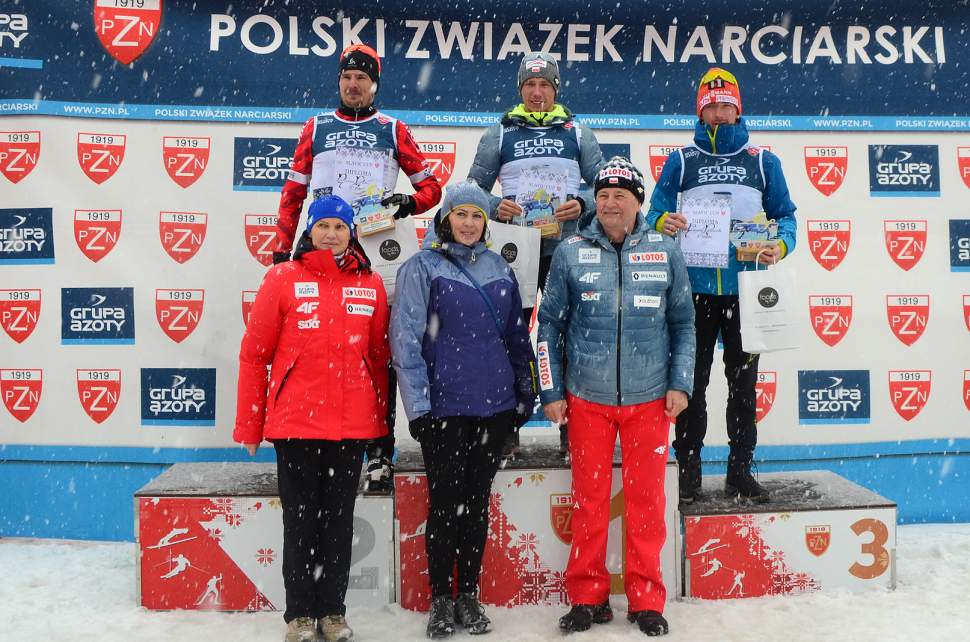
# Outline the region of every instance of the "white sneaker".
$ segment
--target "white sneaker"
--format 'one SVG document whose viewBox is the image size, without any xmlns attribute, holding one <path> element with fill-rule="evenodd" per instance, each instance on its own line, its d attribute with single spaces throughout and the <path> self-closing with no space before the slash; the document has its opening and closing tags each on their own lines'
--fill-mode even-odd
<svg viewBox="0 0 970 642">
<path fill-rule="evenodd" d="M 298 617 L 288 623 L 285 642 L 317 642 L 317 624 L 313 618 L 305 617 Z"/>
<path fill-rule="evenodd" d="M 332 615 L 319 619 L 319 626 L 325 642 L 350 642 L 355 638 L 352 630 L 348 625 L 344 616 L 340 615 Z"/>
</svg>

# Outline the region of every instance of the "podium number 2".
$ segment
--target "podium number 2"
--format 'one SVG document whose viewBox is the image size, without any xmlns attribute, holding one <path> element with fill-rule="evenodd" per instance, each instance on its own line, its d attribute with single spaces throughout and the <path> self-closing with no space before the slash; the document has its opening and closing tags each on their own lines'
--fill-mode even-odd
<svg viewBox="0 0 970 642">
<path fill-rule="evenodd" d="M 861 552 L 872 556 L 873 560 L 870 565 L 863 565 L 856 562 L 848 570 L 851 575 L 864 580 L 872 579 L 881 575 L 887 570 L 890 561 L 889 554 L 885 547 L 889 536 L 888 528 L 881 520 L 869 518 L 858 521 L 851 525 L 852 531 L 857 535 L 872 533 L 872 541 L 861 544 Z"/>
</svg>

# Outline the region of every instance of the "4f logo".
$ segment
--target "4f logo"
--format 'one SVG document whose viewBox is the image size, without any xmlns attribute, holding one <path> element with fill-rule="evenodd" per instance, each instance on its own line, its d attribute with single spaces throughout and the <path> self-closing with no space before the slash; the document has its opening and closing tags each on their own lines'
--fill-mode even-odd
<svg viewBox="0 0 970 642">
<path fill-rule="evenodd" d="M 122 216 L 121 210 L 75 210 L 74 225 L 74 232 L 76 243 L 83 254 L 93 262 L 97 262 L 109 253 L 116 245 L 120 236 Z"/>
<path fill-rule="evenodd" d="M 830 347 L 834 346 L 844 338 L 851 324 L 853 311 L 853 297 L 849 295 L 809 296 L 809 309 L 812 326 L 817 336 Z"/>
<path fill-rule="evenodd" d="M 443 186 L 445 185 L 452 175 L 454 169 L 456 156 L 456 143 L 452 142 L 418 142 L 419 148 L 427 160 L 430 168 L 433 174 Z"/>
<path fill-rule="evenodd" d="M 242 317 L 245 325 L 248 325 L 249 320 L 252 307 L 256 297 L 257 291 L 244 290 L 242 293 Z"/>
<path fill-rule="evenodd" d="M 957 149 L 958 171 L 964 183 L 970 188 L 970 147 L 958 147 Z"/>
<path fill-rule="evenodd" d="M 851 222 L 847 220 L 832 220 L 828 221 L 814 220 L 808 220 L 808 237 L 811 254 L 824 269 L 832 271 L 840 264 L 847 254 L 851 237 Z"/>
<path fill-rule="evenodd" d="M 41 305 L 41 289 L 2 289 L 0 293 L 0 325 L 10 338 L 20 344 L 29 337 L 36 327 L 39 317 Z"/>
<path fill-rule="evenodd" d="M 39 157 L 41 136 L 39 131 L 5 131 L 0 133 L 0 173 L 15 184 L 24 178 L 36 167 Z"/>
<path fill-rule="evenodd" d="M 163 137 L 163 163 L 166 171 L 172 180 L 183 188 L 187 188 L 199 179 L 207 167 L 210 150 L 210 137 Z"/>
<path fill-rule="evenodd" d="M 927 234 L 927 220 L 889 220 L 884 223 L 886 247 L 892 260 L 901 268 L 907 271 L 917 264 L 922 257 L 925 250 Z"/>
<path fill-rule="evenodd" d="M 929 313 L 929 295 L 887 295 L 887 314 L 890 327 L 894 335 L 907 346 L 913 345 L 922 335 L 927 326 Z"/>
<path fill-rule="evenodd" d="M 101 43 L 109 54 L 122 64 L 128 64 L 140 56 L 149 46 L 158 32 L 161 20 L 162 0 L 94 0 L 94 18 L 95 30 Z"/>
<path fill-rule="evenodd" d="M 889 371 L 889 392 L 892 404 L 898 414 L 906 421 L 912 420 L 924 407 L 929 397 L 931 386 L 931 371 Z"/>
<path fill-rule="evenodd" d="M 278 214 L 246 214 L 244 231 L 246 244 L 252 256 L 264 266 L 272 265 L 273 244 L 276 236 Z"/>
<path fill-rule="evenodd" d="M 200 248 L 205 238 L 207 229 L 207 214 L 203 213 L 181 212 L 171 212 L 161 211 L 159 221 L 159 234 L 162 245 L 168 255 L 178 263 L 184 263 L 193 258 Z"/>
<path fill-rule="evenodd" d="M 96 370 L 77 369 L 77 388 L 79 401 L 86 414 L 95 422 L 99 424 L 106 420 L 115 410 L 120 396 L 121 380 L 121 369 Z"/>
<path fill-rule="evenodd" d="M 197 327 L 202 315 L 204 303 L 204 290 L 200 289 L 156 289 L 156 317 L 161 328 L 168 337 L 177 343 L 181 342 L 191 334 Z"/>
<path fill-rule="evenodd" d="M 89 179 L 98 184 L 104 183 L 116 173 L 124 158 L 126 146 L 126 135 L 106 134 L 79 133 L 77 139 L 77 155 L 80 166 Z"/>
<path fill-rule="evenodd" d="M 847 169 L 847 147 L 818 147 L 806 146 L 804 150 L 805 166 L 808 177 L 813 186 L 825 196 L 829 196 L 837 190 L 843 183 Z"/>
<path fill-rule="evenodd" d="M 6 408 L 14 418 L 21 422 L 26 422 L 37 409 L 41 397 L 42 387 L 42 369 L 9 370 L 0 370 L 0 395 Z"/>
<path fill-rule="evenodd" d="M 761 422 L 764 417 L 770 412 L 776 397 L 777 383 L 777 373 L 772 371 L 758 373 L 756 383 L 756 422 Z"/>
<path fill-rule="evenodd" d="M 649 163 L 651 174 L 655 182 L 658 180 L 669 154 L 683 147 L 679 145 L 649 145 Z"/>
</svg>

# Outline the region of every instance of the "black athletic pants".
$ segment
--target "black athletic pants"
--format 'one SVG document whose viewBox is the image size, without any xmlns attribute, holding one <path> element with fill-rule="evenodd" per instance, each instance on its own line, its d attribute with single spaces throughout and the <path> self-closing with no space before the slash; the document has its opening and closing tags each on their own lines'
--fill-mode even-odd
<svg viewBox="0 0 970 642">
<path fill-rule="evenodd" d="M 394 366 L 388 365 L 388 407 L 387 418 L 388 432 L 386 436 L 366 441 L 366 452 L 368 461 L 383 457 L 389 460 L 392 459 L 395 447 L 395 437 L 394 433 L 396 420 L 397 376 Z"/>
</svg>

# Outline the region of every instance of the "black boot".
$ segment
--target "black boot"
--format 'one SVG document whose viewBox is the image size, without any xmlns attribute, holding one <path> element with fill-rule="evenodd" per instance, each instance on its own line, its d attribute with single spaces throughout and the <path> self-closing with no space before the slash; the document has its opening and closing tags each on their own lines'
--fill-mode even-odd
<svg viewBox="0 0 970 642">
<path fill-rule="evenodd" d="M 695 451 L 691 451 L 682 457 L 677 456 L 679 476 L 679 498 L 681 503 L 688 504 L 692 503 L 699 496 L 702 482 L 702 466 L 700 453 Z"/>
<path fill-rule="evenodd" d="M 427 637 L 433 639 L 437 639 L 449 637 L 455 633 L 455 616 L 454 603 L 449 595 L 442 595 L 433 598 L 429 614 L 429 619 L 426 631 Z"/>
<path fill-rule="evenodd" d="M 491 622 L 485 614 L 484 609 L 474 594 L 470 593 L 459 593 L 454 605 L 455 620 L 457 625 L 466 629 L 470 635 L 475 635 L 487 633 Z"/>
<path fill-rule="evenodd" d="M 729 457 L 725 485 L 725 493 L 731 497 L 748 499 L 756 503 L 767 503 L 770 499 L 768 491 L 758 483 L 751 473 L 753 455 L 736 455 L 732 453 Z"/>
<path fill-rule="evenodd" d="M 629 612 L 627 618 L 630 623 L 636 623 L 642 632 L 648 636 L 655 636 L 666 635 L 669 631 L 668 623 L 661 613 L 651 610 Z"/>
<path fill-rule="evenodd" d="M 365 493 L 372 494 L 389 495 L 393 489 L 393 465 L 390 460 L 384 457 L 376 457 L 368 461 L 365 485 Z"/>
<path fill-rule="evenodd" d="M 613 620 L 613 613 L 608 600 L 603 603 L 598 605 L 574 605 L 568 613 L 560 618 L 559 623 L 559 628 L 565 632 L 578 632 L 588 630 L 594 624 L 605 624 Z"/>
</svg>

